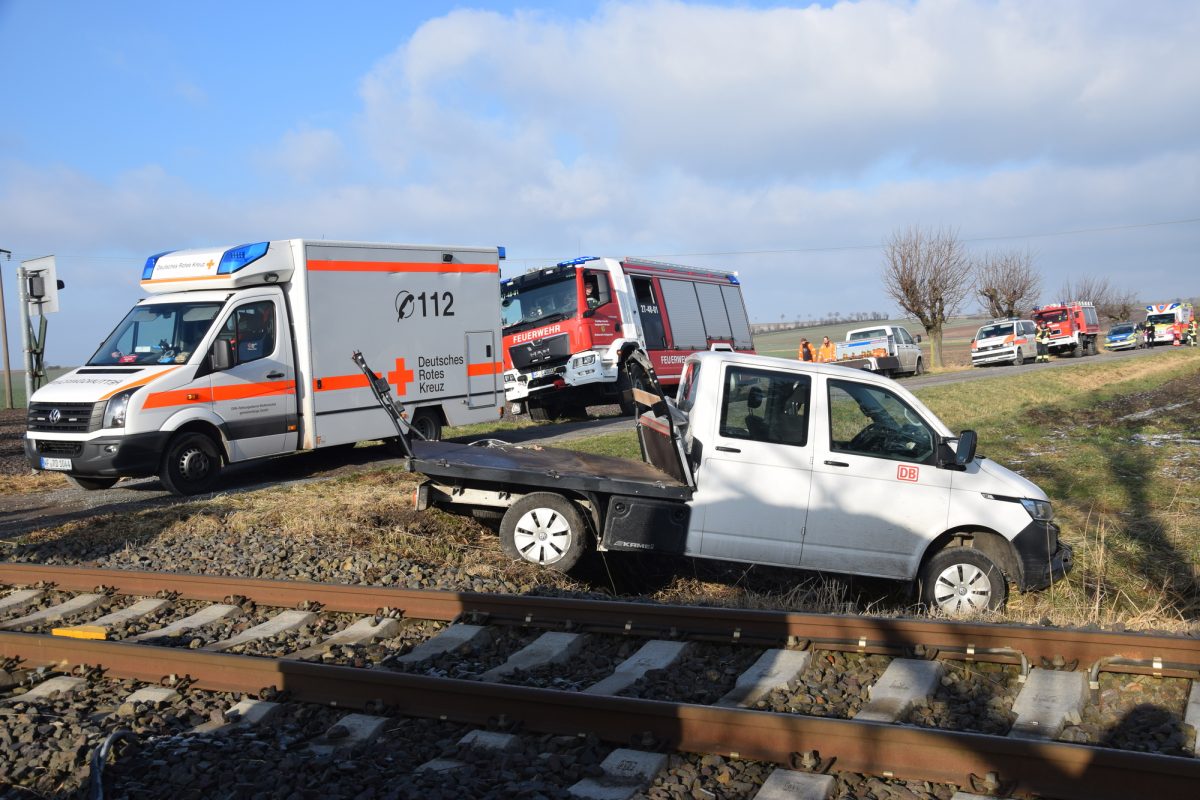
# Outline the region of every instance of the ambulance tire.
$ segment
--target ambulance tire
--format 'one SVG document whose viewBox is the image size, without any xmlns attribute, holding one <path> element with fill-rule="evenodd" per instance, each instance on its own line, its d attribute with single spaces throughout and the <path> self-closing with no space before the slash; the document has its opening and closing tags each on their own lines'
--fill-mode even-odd
<svg viewBox="0 0 1200 800">
<path fill-rule="evenodd" d="M 512 559 L 524 561 L 537 566 L 567 573 L 577 564 L 587 548 L 588 532 L 582 515 L 573 502 L 559 494 L 551 492 L 535 492 L 522 498 L 509 507 L 501 520 L 499 534 L 502 551 Z"/>
<path fill-rule="evenodd" d="M 951 615 L 1003 608 L 1007 598 L 1007 584 L 1004 574 L 992 559 L 980 550 L 964 547 L 948 547 L 935 554 L 926 563 L 921 572 L 920 583 L 920 599 L 928 609 Z"/>
<path fill-rule="evenodd" d="M 193 495 L 209 491 L 216 481 L 222 467 L 221 456 L 213 440 L 203 434 L 195 432 L 184 432 L 174 437 L 168 445 L 159 474 L 160 481 L 167 490 L 177 495 Z"/>
<path fill-rule="evenodd" d="M 429 441 L 435 441 L 440 440 L 442 433 L 442 423 L 438 410 L 426 408 L 419 409 L 414 413 L 411 423 L 412 429 Z"/>
<path fill-rule="evenodd" d="M 70 475 L 66 475 L 67 480 L 79 488 L 89 491 L 102 490 L 108 489 L 115 485 L 119 479 L 115 477 L 111 478 L 101 477 L 86 477 Z"/>
<path fill-rule="evenodd" d="M 1026 363 L 1026 360 L 1022 349 L 1018 347 L 1014 358 L 1012 362 L 1012 366 L 1021 366 Z"/>
</svg>

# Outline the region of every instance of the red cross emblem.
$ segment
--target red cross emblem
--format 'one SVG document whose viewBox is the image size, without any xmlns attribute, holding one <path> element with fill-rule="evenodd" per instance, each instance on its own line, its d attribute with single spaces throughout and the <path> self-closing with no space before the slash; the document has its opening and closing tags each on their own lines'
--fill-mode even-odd
<svg viewBox="0 0 1200 800">
<path fill-rule="evenodd" d="M 407 392 L 407 385 L 415 378 L 414 371 L 405 368 L 405 362 L 403 358 L 397 358 L 395 364 L 395 369 L 387 373 L 387 379 L 389 383 L 395 385 L 396 389 L 397 398 L 403 398 Z"/>
</svg>

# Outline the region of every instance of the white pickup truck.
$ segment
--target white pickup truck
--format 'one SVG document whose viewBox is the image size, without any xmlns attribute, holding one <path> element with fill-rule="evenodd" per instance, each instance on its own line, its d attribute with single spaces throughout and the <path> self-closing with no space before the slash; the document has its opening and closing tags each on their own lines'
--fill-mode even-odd
<svg viewBox="0 0 1200 800">
<path fill-rule="evenodd" d="M 905 328 L 893 325 L 878 325 L 871 327 L 851 330 L 847 332 L 845 341 L 836 344 L 836 358 L 839 365 L 863 369 L 887 376 L 902 374 L 920 375 L 925 369 L 920 346 L 920 337 L 912 337 Z"/>
<path fill-rule="evenodd" d="M 1009 580 L 1020 590 L 1041 589 L 1071 569 L 1072 550 L 1060 541 L 1047 495 L 1032 482 L 975 453 L 976 433 L 967 430 L 957 437 L 911 393 L 889 380 L 864 371 L 823 364 L 720 351 L 688 356 L 676 401 L 663 398 L 649 362 L 640 354 L 622 354 L 627 361 L 638 361 L 654 392 L 632 389 L 643 461 L 557 449 L 488 443 L 483 446 L 406 439 L 405 425 L 396 425 L 409 449 L 408 468 L 426 476 L 417 493 L 417 508 L 440 506 L 502 514 L 499 531 L 505 553 L 546 569 L 570 570 L 587 549 L 645 551 L 916 581 L 923 601 L 951 613 L 1003 605 Z M 399 418 L 385 381 L 371 383 L 381 404 Z"/>
</svg>

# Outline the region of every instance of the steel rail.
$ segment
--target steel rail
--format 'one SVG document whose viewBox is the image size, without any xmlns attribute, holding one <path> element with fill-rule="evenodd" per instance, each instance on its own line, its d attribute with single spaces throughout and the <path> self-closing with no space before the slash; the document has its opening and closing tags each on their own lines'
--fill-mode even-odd
<svg viewBox="0 0 1200 800">
<path fill-rule="evenodd" d="M 65 590 L 90 591 L 102 584 L 124 594 L 151 595 L 165 589 L 179 592 L 182 597 L 217 602 L 231 595 L 245 596 L 260 604 L 288 607 L 317 599 L 326 610 L 370 614 L 384 608 L 400 609 L 407 617 L 448 621 L 471 615 L 489 622 L 591 630 L 597 632 L 671 638 L 700 638 L 774 646 L 788 642 L 807 642 L 816 647 L 865 652 L 903 653 L 941 651 L 979 660 L 1011 662 L 1011 658 L 982 651 L 1010 649 L 1020 651 L 1035 667 L 1040 660 L 1076 663 L 1084 670 L 1101 659 L 1118 659 L 1105 668 L 1116 671 L 1196 678 L 1200 669 L 1200 639 L 1162 634 L 1099 631 L 952 621 L 870 617 L 623 602 L 406 589 L 307 582 L 0 562 L 0 583 L 23 586 L 46 580 Z"/>
<path fill-rule="evenodd" d="M 380 702 L 399 714 L 483 725 L 515 725 L 539 732 L 572 735 L 591 734 L 624 746 L 649 734 L 658 749 L 670 749 L 773 762 L 795 768 L 800 756 L 816 751 L 821 762 L 841 770 L 972 787 L 972 777 L 995 773 L 1005 789 L 1073 800 L 1124 800 L 1130 796 L 1191 797 L 1200 781 L 1200 760 L 932 729 L 556 691 L 305 662 L 29 634 L 0 632 L 0 655 L 23 657 L 29 664 L 53 664 L 63 669 L 81 663 L 105 667 L 107 676 L 157 682 L 165 674 L 191 676 L 197 689 L 254 693 L 273 686 L 295 700 L 358 709 Z"/>
</svg>

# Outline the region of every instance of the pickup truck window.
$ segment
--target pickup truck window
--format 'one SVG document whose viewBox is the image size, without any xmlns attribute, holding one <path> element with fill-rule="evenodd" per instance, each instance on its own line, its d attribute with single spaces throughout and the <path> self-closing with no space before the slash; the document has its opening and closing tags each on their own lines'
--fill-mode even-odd
<svg viewBox="0 0 1200 800">
<path fill-rule="evenodd" d="M 851 332 L 847 337 L 847 341 L 858 341 L 887 336 L 888 332 L 885 328 L 865 330 Z"/>
<path fill-rule="evenodd" d="M 828 380 L 830 422 L 830 450 L 892 460 L 929 463 L 934 453 L 934 437 L 932 432 L 915 411 L 896 395 L 884 389 L 850 381 Z"/>
<path fill-rule="evenodd" d="M 811 382 L 807 376 L 766 370 L 730 366 L 726 372 L 721 402 L 720 435 L 724 437 L 796 446 L 806 446 Z"/>
<path fill-rule="evenodd" d="M 687 412 L 692 408 L 695 398 L 695 389 L 700 370 L 700 364 L 693 362 L 686 365 L 677 393 L 676 406 L 680 411 Z"/>
<path fill-rule="evenodd" d="M 913 340 L 906 330 L 902 328 L 897 328 L 895 331 L 895 335 L 899 343 L 906 344 L 914 344 Z"/>
</svg>

